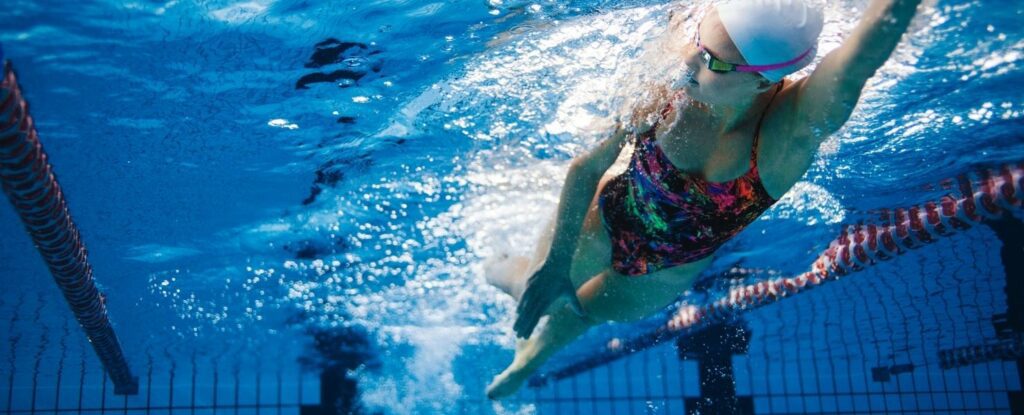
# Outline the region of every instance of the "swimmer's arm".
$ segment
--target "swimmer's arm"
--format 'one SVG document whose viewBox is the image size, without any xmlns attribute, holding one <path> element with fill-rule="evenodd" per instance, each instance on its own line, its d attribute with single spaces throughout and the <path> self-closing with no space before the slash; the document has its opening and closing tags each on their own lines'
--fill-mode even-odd
<svg viewBox="0 0 1024 415">
<path fill-rule="evenodd" d="M 849 119 L 867 81 L 887 60 L 907 29 L 922 0 L 872 0 L 857 26 L 841 46 L 827 55 L 810 76 L 799 81 L 795 86 L 794 136 L 809 138 L 807 145 L 814 149 L 832 133 L 838 130 Z"/>
<path fill-rule="evenodd" d="M 568 267 L 575 251 L 582 224 L 601 177 L 614 163 L 627 141 L 628 132 L 620 125 L 610 137 L 605 139 L 595 148 L 589 152 L 576 157 L 572 162 L 561 194 L 556 221 L 554 237 L 546 264 Z"/>
<path fill-rule="evenodd" d="M 528 279 L 526 288 L 517 307 L 517 318 L 513 328 L 519 337 L 528 338 L 532 332 L 540 318 L 557 299 L 564 296 L 570 298 L 570 304 L 580 313 L 584 312 L 576 295 L 576 290 L 571 281 L 569 273 L 584 219 L 601 178 L 608 168 L 613 164 L 625 143 L 628 132 L 619 126 L 611 136 L 603 141 L 593 150 L 572 160 L 560 197 L 551 246 L 544 264 Z"/>
</svg>

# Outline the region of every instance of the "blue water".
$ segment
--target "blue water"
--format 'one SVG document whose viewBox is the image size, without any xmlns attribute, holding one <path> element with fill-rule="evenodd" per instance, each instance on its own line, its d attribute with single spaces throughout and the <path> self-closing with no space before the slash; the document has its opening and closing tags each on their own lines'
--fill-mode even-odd
<svg viewBox="0 0 1024 415">
<path fill-rule="evenodd" d="M 483 282 L 481 260 L 498 252 L 529 253 L 541 225 L 551 215 L 568 161 L 603 137 L 618 101 L 630 95 L 627 76 L 639 69 L 643 41 L 661 33 L 666 3 L 646 1 L 434 2 L 176 1 L 14 2 L 0 9 L 0 41 L 17 70 L 42 139 L 84 238 L 116 328 L 135 372 L 176 372 L 180 382 L 195 366 L 271 376 L 335 359 L 311 344 L 315 333 L 336 333 L 358 339 L 344 348 L 344 357 L 365 363 L 355 369 L 365 407 L 392 413 L 535 411 L 528 397 L 497 406 L 484 401 L 482 387 L 511 360 L 513 303 Z M 926 186 L 971 168 L 1024 159 L 1021 121 L 1024 43 L 1020 2 L 928 4 L 893 57 L 870 83 L 851 122 L 826 143 L 805 177 L 783 200 L 724 249 L 712 272 L 738 263 L 786 274 L 801 273 L 845 223 L 855 222 L 872 209 L 918 203 L 936 196 Z M 4 287 L 0 309 L 8 342 L 0 342 L 0 386 L 13 386 L 13 406 L 23 405 L 33 384 L 51 386 L 57 373 L 90 373 L 86 387 L 101 387 L 93 357 L 9 204 L 0 205 L 0 277 Z M 893 291 L 853 279 L 831 295 L 889 299 L 921 312 L 883 321 L 842 340 L 827 333 L 818 338 L 882 351 L 871 335 L 915 322 L 939 339 L 989 336 L 983 329 L 955 329 L 943 318 L 917 318 L 941 306 L 899 292 L 930 273 L 927 252 L 886 269 L 904 278 Z M 999 292 L 991 234 L 979 233 L 968 239 L 976 251 L 951 259 L 939 269 L 978 268 L 955 277 L 956 283 Z M 835 47 L 855 22 L 864 0 L 829 4 L 821 53 Z M 981 307 L 977 321 L 1006 308 L 998 299 L 959 296 L 951 284 L 933 289 L 953 295 L 948 301 Z M 787 342 L 808 334 L 754 322 Z M 856 312 L 831 307 L 831 319 L 846 321 Z M 587 354 L 586 340 L 564 353 L 565 358 Z M 592 340 L 609 330 L 636 331 L 629 325 L 592 332 Z M 781 305 L 764 313 L 798 316 Z M 866 303 L 869 310 L 885 310 L 886 304 Z"/>
</svg>

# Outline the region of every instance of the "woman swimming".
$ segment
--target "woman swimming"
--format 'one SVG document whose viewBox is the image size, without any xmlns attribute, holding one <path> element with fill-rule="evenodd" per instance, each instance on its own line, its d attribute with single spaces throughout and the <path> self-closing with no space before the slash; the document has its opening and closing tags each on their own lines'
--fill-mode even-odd
<svg viewBox="0 0 1024 415">
<path fill-rule="evenodd" d="M 821 13 L 800 0 L 728 0 L 708 8 L 693 37 L 684 34 L 684 18 L 671 13 L 666 34 L 683 63 L 681 75 L 668 87 L 673 91 L 645 104 L 640 112 L 652 117 L 635 117 L 632 128 L 622 126 L 590 152 L 572 160 L 553 224 L 546 229 L 533 258 L 518 257 L 491 262 L 487 279 L 519 300 L 514 328 L 519 337 L 513 362 L 486 389 L 492 400 L 512 394 L 541 363 L 593 325 L 608 321 L 632 321 L 662 309 L 692 286 L 698 274 L 708 267 L 716 250 L 766 210 L 803 176 L 821 143 L 848 120 L 867 81 L 888 58 L 913 18 L 920 0 L 872 0 L 860 22 L 840 47 L 826 55 L 808 77 L 784 82 L 784 77 L 808 65 L 812 61 L 823 22 Z M 605 175 L 629 140 L 634 145 L 627 170 L 619 175 Z M 549 319 L 536 333 L 534 329 L 543 315 Z"/>
</svg>

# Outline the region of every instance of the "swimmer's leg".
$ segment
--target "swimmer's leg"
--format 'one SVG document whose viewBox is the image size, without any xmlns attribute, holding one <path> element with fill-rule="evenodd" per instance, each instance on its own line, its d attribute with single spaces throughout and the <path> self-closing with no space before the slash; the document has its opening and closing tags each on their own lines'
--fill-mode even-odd
<svg viewBox="0 0 1024 415">
<path fill-rule="evenodd" d="M 531 274 L 545 261 L 553 239 L 556 218 L 552 217 L 542 230 L 533 257 L 521 256 L 513 256 L 503 253 L 493 258 L 488 259 L 484 264 L 485 279 L 490 284 L 510 295 L 518 302 L 526 287 L 526 283 Z"/>
<path fill-rule="evenodd" d="M 518 302 L 522 294 L 526 287 L 527 274 L 530 270 L 531 260 L 528 256 L 511 256 L 507 254 L 503 254 L 496 257 L 488 259 L 484 264 L 484 272 L 486 281 L 491 285 L 511 296 Z"/>
<path fill-rule="evenodd" d="M 601 272 L 586 282 L 577 290 L 577 294 L 587 313 L 587 317 L 580 317 L 566 307 L 560 306 L 550 313 L 547 323 L 539 327 L 529 339 L 517 342 L 515 356 L 511 365 L 495 378 L 487 389 L 488 398 L 495 399 L 505 397 L 515 392 L 542 363 L 582 334 L 593 325 L 606 321 L 630 321 L 639 319 L 660 310 L 677 298 L 680 293 L 692 285 L 692 279 L 687 278 L 683 285 L 677 280 L 667 282 L 654 278 L 622 276 L 609 269 Z"/>
<path fill-rule="evenodd" d="M 529 339 L 523 340 L 517 339 L 514 361 L 506 369 L 495 377 L 487 388 L 487 396 L 491 399 L 500 399 L 515 393 L 534 371 L 549 357 L 586 331 L 593 324 L 591 320 L 580 317 L 565 307 L 561 307 L 556 311 L 550 314 L 546 323 L 537 327 Z"/>
</svg>

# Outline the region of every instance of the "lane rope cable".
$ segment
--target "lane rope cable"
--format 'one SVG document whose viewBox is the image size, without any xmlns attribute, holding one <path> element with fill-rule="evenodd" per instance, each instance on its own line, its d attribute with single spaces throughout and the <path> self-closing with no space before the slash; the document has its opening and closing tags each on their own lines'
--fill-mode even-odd
<svg viewBox="0 0 1024 415">
<path fill-rule="evenodd" d="M 93 271 L 87 257 L 87 251 L 78 229 L 72 220 L 64 195 L 38 138 L 34 123 L 10 62 L 3 62 L 3 78 L 0 84 L 0 184 L 29 234 L 104 367 L 107 374 L 114 384 L 116 394 L 133 395 L 138 393 L 138 378 L 132 375 L 117 337 L 108 318 L 104 297 L 97 288 L 93 278 Z"/>
</svg>

